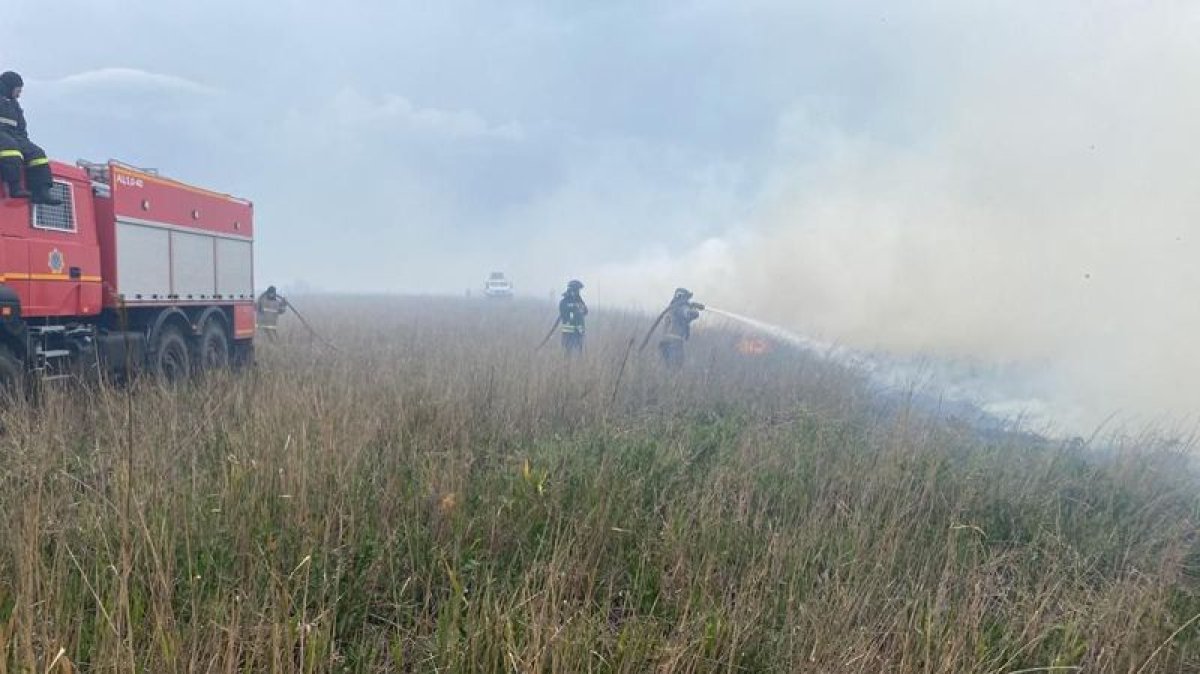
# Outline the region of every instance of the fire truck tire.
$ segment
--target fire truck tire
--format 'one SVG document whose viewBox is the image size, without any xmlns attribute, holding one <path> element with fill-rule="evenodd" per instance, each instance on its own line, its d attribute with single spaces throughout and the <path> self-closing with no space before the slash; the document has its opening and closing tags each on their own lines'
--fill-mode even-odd
<svg viewBox="0 0 1200 674">
<path fill-rule="evenodd" d="M 173 325 L 163 326 L 151 355 L 151 370 L 153 374 L 160 382 L 173 385 L 185 382 L 191 376 L 191 361 L 187 343 L 180 330 Z"/>
<path fill-rule="evenodd" d="M 232 350 L 231 361 L 234 370 L 245 370 L 254 366 L 255 362 L 255 354 L 254 345 L 251 340 L 239 340 L 234 342 Z"/>
<path fill-rule="evenodd" d="M 25 373 L 22 364 L 6 346 L 0 345 L 0 399 L 5 401 L 14 400 L 22 396 L 24 392 Z"/>
<path fill-rule="evenodd" d="M 199 338 L 197 352 L 197 365 L 201 371 L 226 369 L 229 365 L 230 359 L 229 341 L 224 326 L 217 320 L 208 320 L 205 325 Z"/>
</svg>

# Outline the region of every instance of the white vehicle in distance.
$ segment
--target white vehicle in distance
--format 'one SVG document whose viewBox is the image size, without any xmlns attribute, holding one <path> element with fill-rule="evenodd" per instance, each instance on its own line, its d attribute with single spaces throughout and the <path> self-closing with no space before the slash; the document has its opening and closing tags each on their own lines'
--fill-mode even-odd
<svg viewBox="0 0 1200 674">
<path fill-rule="evenodd" d="M 511 298 L 513 295 L 513 288 L 511 282 L 507 280 L 502 272 L 492 272 L 489 276 L 485 284 L 484 291 L 485 296 L 489 298 Z"/>
</svg>

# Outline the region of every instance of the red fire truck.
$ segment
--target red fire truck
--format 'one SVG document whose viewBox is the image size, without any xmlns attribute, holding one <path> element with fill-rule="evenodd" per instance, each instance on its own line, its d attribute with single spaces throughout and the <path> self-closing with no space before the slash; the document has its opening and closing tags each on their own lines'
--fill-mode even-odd
<svg viewBox="0 0 1200 674">
<path fill-rule="evenodd" d="M 129 369 L 144 369 L 168 381 L 179 381 L 205 369 L 251 362 L 255 324 L 253 274 L 253 207 L 249 201 L 189 185 L 111 160 L 103 164 L 80 162 L 75 166 L 53 161 L 54 195 L 62 200 L 62 206 L 32 205 L 25 199 L 0 199 L 0 382 L 10 387 L 29 377 L 46 378 L 129 374 Z"/>
</svg>

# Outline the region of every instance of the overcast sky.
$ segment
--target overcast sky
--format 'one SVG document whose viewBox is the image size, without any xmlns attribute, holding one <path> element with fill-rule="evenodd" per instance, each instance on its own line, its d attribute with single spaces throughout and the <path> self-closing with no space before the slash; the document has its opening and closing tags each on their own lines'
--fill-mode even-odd
<svg viewBox="0 0 1200 674">
<path fill-rule="evenodd" d="M 493 270 L 506 270 L 520 290 L 544 297 L 573 275 L 583 278 L 592 299 L 659 304 L 676 285 L 691 285 L 712 301 L 817 337 L 867 347 L 1047 366 L 1092 407 L 1195 417 L 1200 407 L 1200 360 L 1193 345 L 1200 328 L 1200 4 L 1178 0 L 953 1 L 611 0 L 600 2 L 209 0 L 204 2 L 7 0 L 0 28 L 0 66 L 24 73 L 31 132 L 56 158 L 121 159 L 255 201 L 257 283 L 305 284 L 325 290 L 463 293 Z"/>
<path fill-rule="evenodd" d="M 0 30 L 0 62 L 29 79 L 25 102 L 34 135 L 58 158 L 120 159 L 251 198 L 256 203 L 259 279 L 308 282 L 329 289 L 463 290 L 492 269 L 508 270 L 519 286 L 546 290 L 591 264 L 621 260 L 668 245 L 687 247 L 726 230 L 755 205 L 776 162 L 795 162 L 807 148 L 779 146 L 780 128 L 801 109 L 838 128 L 900 143 L 917 142 L 936 121 L 925 114 L 957 67 L 943 43 L 970 20 L 962 12 L 893 11 L 893 3 L 809 3 L 762 0 L 645 2 L 348 1 L 194 2 L 64 0 L 51 7 L 30 0 L 8 0 Z"/>
</svg>

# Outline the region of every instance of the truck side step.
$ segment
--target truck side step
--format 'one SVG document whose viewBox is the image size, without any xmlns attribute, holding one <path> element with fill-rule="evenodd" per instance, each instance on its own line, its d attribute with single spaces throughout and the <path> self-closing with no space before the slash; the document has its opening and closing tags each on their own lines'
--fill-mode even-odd
<svg viewBox="0 0 1200 674">
<path fill-rule="evenodd" d="M 48 359 L 66 357 L 70 355 L 72 351 L 65 349 L 61 349 L 43 350 L 39 348 L 36 353 L 38 355 Z"/>
</svg>

